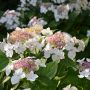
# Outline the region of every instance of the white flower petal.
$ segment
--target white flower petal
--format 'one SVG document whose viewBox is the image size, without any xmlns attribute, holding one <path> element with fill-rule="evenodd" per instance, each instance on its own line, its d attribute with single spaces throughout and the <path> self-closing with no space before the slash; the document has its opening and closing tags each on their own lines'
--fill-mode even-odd
<svg viewBox="0 0 90 90">
<path fill-rule="evenodd" d="M 48 43 L 44 49 L 47 51 L 47 50 L 51 50 L 52 49 L 50 43 Z"/>
<path fill-rule="evenodd" d="M 79 90 L 74 86 L 73 87 L 72 85 L 71 90 Z"/>
<path fill-rule="evenodd" d="M 13 55 L 13 45 L 9 43 L 8 43 L 4 45 L 4 50 L 6 53 L 7 58 L 8 57 L 12 57 Z"/>
<path fill-rule="evenodd" d="M 64 88 L 62 89 L 65 90 L 79 90 L 74 86 L 69 85 Z"/>
<path fill-rule="evenodd" d="M 16 69 L 14 75 L 16 75 L 20 77 L 21 78 L 25 78 L 25 73 L 24 73 L 22 68 L 21 68 L 17 70 Z"/>
<path fill-rule="evenodd" d="M 76 52 L 72 50 L 73 51 L 69 51 L 68 53 L 68 57 L 73 60 L 75 58 L 76 54 Z"/>
<path fill-rule="evenodd" d="M 80 61 L 80 59 L 76 61 L 81 64 L 84 62 L 85 58 L 81 59 Z"/>
<path fill-rule="evenodd" d="M 7 58 L 8 57 L 12 57 L 13 55 L 13 50 L 7 50 L 6 53 Z"/>
<path fill-rule="evenodd" d="M 44 59 L 38 60 L 40 59 L 36 60 L 35 59 L 35 64 L 41 67 L 46 67 L 45 62 L 46 64 L 46 60 Z"/>
<path fill-rule="evenodd" d="M 59 62 L 60 61 L 60 57 L 56 55 L 52 55 L 52 60 L 54 61 L 58 61 Z"/>
<path fill-rule="evenodd" d="M 5 68 L 6 72 L 7 77 L 11 72 L 12 68 L 13 70 L 13 65 L 9 65 Z"/>
<path fill-rule="evenodd" d="M 30 73 L 26 75 L 27 80 L 33 81 L 37 80 L 35 79 L 39 77 L 38 76 L 36 73 L 35 75 L 33 71 L 30 72 Z"/>
<path fill-rule="evenodd" d="M 51 28 L 46 28 L 48 29 L 44 29 L 41 31 L 43 35 L 49 36 L 47 35 L 52 35 L 54 33 L 49 29 Z"/>
<path fill-rule="evenodd" d="M 87 35 L 89 38 L 90 34 L 90 30 L 87 31 Z"/>
<path fill-rule="evenodd" d="M 50 56 L 50 52 L 48 51 L 44 51 L 44 56 L 45 58 L 49 58 Z"/>
<path fill-rule="evenodd" d="M 79 78 L 83 78 L 85 76 L 81 75 L 78 75 Z"/>
<path fill-rule="evenodd" d="M 85 59 L 89 62 L 90 62 L 90 59 L 89 58 Z"/>
<path fill-rule="evenodd" d="M 64 88 L 62 89 L 65 90 L 70 90 L 71 85 L 69 85 Z"/>
<path fill-rule="evenodd" d="M 87 80 L 90 80 L 90 76 L 89 76 L 85 78 L 89 79 Z"/>
<path fill-rule="evenodd" d="M 16 84 L 19 83 L 20 79 L 20 77 L 16 75 L 15 75 L 11 77 L 11 82 L 12 84 Z"/>
<path fill-rule="evenodd" d="M 79 45 L 77 49 L 77 52 L 84 51 L 85 45 L 83 41 L 82 40 L 78 40 L 78 43 Z"/>
<path fill-rule="evenodd" d="M 72 50 L 74 46 L 74 43 L 72 42 L 68 42 L 65 47 L 66 50 Z"/>
<path fill-rule="evenodd" d="M 31 90 L 31 88 L 25 88 L 27 89 L 22 89 L 25 90 Z"/>
</svg>

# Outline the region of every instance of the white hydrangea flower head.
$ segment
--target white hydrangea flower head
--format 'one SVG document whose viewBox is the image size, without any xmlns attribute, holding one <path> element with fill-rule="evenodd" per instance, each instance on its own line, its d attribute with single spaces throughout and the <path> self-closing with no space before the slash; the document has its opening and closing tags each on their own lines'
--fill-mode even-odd
<svg viewBox="0 0 90 90">
<path fill-rule="evenodd" d="M 33 81 L 37 80 L 35 79 L 38 78 L 38 75 L 33 73 L 35 72 L 33 71 L 37 71 L 39 68 L 40 67 L 45 67 L 46 65 L 45 66 L 45 61 L 44 60 L 42 61 L 38 60 L 40 59 L 33 60 L 36 58 L 34 57 L 28 57 L 26 58 L 13 61 L 12 60 L 12 64 L 11 62 L 5 69 L 7 77 L 11 72 L 12 70 L 13 72 L 13 76 L 11 78 L 11 83 L 14 84 L 18 84 L 19 83 L 21 79 L 26 78 L 27 78 L 27 80 Z"/>
<path fill-rule="evenodd" d="M 77 4 L 85 10 L 87 9 L 88 1 L 86 0 L 77 0 Z"/>
<path fill-rule="evenodd" d="M 55 19 L 58 23 L 59 19 L 68 19 L 69 6 L 68 4 L 66 5 L 61 5 L 57 6 L 57 7 L 54 11 L 54 12 Z"/>
<path fill-rule="evenodd" d="M 48 36 L 46 40 L 48 44 L 49 42 L 52 48 L 59 48 L 60 49 L 64 47 L 66 43 L 65 39 L 66 39 L 64 36 L 64 32 L 59 32 L 61 31 L 55 33 L 55 34 Z"/>
<path fill-rule="evenodd" d="M 70 4 L 70 9 L 72 12 L 75 8 L 77 14 L 79 14 L 83 8 L 83 10 L 89 9 L 89 4 L 88 0 L 77 0 L 75 1 L 73 3 L 73 0 Z"/>
<path fill-rule="evenodd" d="M 20 25 L 19 16 L 20 18 L 20 13 L 14 10 L 7 10 L 4 14 L 0 19 L 0 23 L 2 24 L 6 24 L 4 25 L 8 28 L 6 29 L 14 29 Z"/>
<path fill-rule="evenodd" d="M 65 48 L 68 52 L 68 57 L 73 60 L 75 58 L 76 54 L 76 52 L 79 52 L 84 51 L 85 45 L 85 43 L 81 40 L 75 38 L 77 37 L 74 37 L 69 40 L 67 42 L 65 46 Z"/>
</svg>

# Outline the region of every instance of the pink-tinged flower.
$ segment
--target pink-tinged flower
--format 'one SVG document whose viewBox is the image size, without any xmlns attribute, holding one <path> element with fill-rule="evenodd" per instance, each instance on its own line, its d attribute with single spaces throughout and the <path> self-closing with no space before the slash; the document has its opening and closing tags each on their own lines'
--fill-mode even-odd
<svg viewBox="0 0 90 90">
<path fill-rule="evenodd" d="M 80 69 L 78 77 L 81 78 L 85 77 L 90 80 L 90 59 L 87 58 L 85 61 L 85 58 L 84 58 L 81 60 L 76 61 L 79 62 Z"/>
<path fill-rule="evenodd" d="M 69 9 L 69 5 L 68 4 L 66 5 L 61 5 L 57 6 L 57 9 L 59 13 L 66 12 L 68 13 Z"/>
<path fill-rule="evenodd" d="M 48 37 L 48 42 L 55 47 L 59 48 L 63 48 L 65 45 L 66 44 L 65 41 L 64 33 L 62 32 L 58 32 Z"/>
<path fill-rule="evenodd" d="M 26 58 L 16 61 L 13 65 L 14 70 L 16 70 L 20 68 L 24 68 L 23 69 L 31 71 L 32 69 L 32 71 L 35 70 L 33 71 L 37 70 L 37 65 L 36 65 L 34 60 L 32 60 L 34 59 L 30 57 L 26 57 Z"/>
<path fill-rule="evenodd" d="M 31 38 L 32 37 L 30 33 L 29 33 L 24 30 L 16 30 L 12 32 L 9 37 L 9 41 L 12 43 L 19 42 L 17 41 L 22 41 L 22 42 Z"/>
<path fill-rule="evenodd" d="M 47 22 L 42 19 L 44 18 L 38 18 L 35 16 L 29 21 L 28 26 L 30 27 L 35 25 L 39 25 L 43 26 L 47 24 Z"/>
<path fill-rule="evenodd" d="M 84 61 L 83 61 L 81 65 L 80 63 L 80 68 L 83 69 L 90 69 L 90 62 Z"/>
</svg>

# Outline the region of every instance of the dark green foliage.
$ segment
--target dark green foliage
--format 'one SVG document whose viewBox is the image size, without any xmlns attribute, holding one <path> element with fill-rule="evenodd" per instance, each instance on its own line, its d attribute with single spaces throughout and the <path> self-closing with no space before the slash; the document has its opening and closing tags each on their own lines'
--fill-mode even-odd
<svg viewBox="0 0 90 90">
<path fill-rule="evenodd" d="M 0 51 L 0 71 L 6 67 L 9 62 L 9 60 L 4 53 Z"/>
</svg>

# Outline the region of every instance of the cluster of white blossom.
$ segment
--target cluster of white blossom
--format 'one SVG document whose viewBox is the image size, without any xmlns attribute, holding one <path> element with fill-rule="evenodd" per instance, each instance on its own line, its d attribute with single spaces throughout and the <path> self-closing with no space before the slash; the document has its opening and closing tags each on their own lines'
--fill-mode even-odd
<svg viewBox="0 0 90 90">
<path fill-rule="evenodd" d="M 20 26 L 20 22 L 19 17 L 20 17 L 20 13 L 15 11 L 16 10 L 7 10 L 0 19 L 0 24 L 6 24 L 4 25 L 8 28 L 6 29 L 12 29 L 18 27 L 16 26 Z"/>
<path fill-rule="evenodd" d="M 68 56 L 70 59 L 74 59 L 76 55 L 76 52 L 79 52 L 84 51 L 85 45 L 83 41 L 78 39 L 75 38 L 77 37 L 73 37 L 66 45 L 65 47 L 67 51 L 68 49 Z"/>
<path fill-rule="evenodd" d="M 18 54 L 23 54 L 23 52 L 27 49 L 25 48 L 30 48 L 28 49 L 32 50 L 33 53 L 36 48 L 40 50 L 41 50 L 41 49 L 43 45 L 40 41 L 39 43 L 39 39 L 42 39 L 44 37 L 40 37 L 40 33 L 39 35 L 40 31 L 44 28 L 43 27 L 39 25 L 34 25 L 36 26 L 32 26 L 31 28 L 26 28 L 20 29 L 22 28 L 16 28 L 15 32 L 14 30 L 10 35 L 9 34 L 7 38 L 7 42 L 6 44 L 5 40 L 1 43 L 0 44 L 1 49 L 0 47 L 0 49 L 4 52 L 5 52 L 7 57 L 12 57 L 14 53 L 14 52 Z M 35 34 L 39 33 L 38 34 L 38 35 Z"/>
<path fill-rule="evenodd" d="M 84 58 L 80 60 L 78 60 L 76 61 L 80 64 L 79 65 L 80 68 L 78 77 L 80 78 L 84 78 L 84 77 L 90 80 L 90 59 L 88 58 L 87 57 L 85 61 L 85 58 Z"/>
<path fill-rule="evenodd" d="M 30 7 L 32 5 L 32 6 L 36 6 L 37 5 L 38 0 L 20 0 L 20 5 L 19 4 L 17 10 L 19 10 L 19 11 L 26 11 L 30 9 Z M 39 1 L 40 1 L 40 0 Z"/>
<path fill-rule="evenodd" d="M 55 19 L 57 22 L 61 19 L 68 19 L 69 7 L 68 3 L 67 5 L 60 4 L 62 5 L 53 5 L 53 3 L 44 3 L 40 5 L 40 12 L 45 14 L 49 11 L 52 11 L 54 14 Z"/>
<path fill-rule="evenodd" d="M 47 43 L 44 49 L 44 57 L 46 58 L 50 58 L 48 57 L 52 56 L 52 60 L 56 61 L 55 60 L 61 61 L 60 60 L 65 58 L 65 53 L 64 52 L 65 50 L 68 51 L 68 56 L 71 60 L 75 60 L 74 59 L 76 55 L 76 52 L 79 52 L 84 51 L 85 45 L 83 41 L 75 38 L 76 37 L 72 37 L 68 34 L 63 32 L 56 32 L 56 33 L 46 38 Z"/>
<path fill-rule="evenodd" d="M 58 59 L 57 60 L 63 59 L 65 58 L 64 53 L 65 50 L 68 51 L 68 57 L 73 60 L 75 58 L 76 54 L 76 52 L 79 52 L 84 51 L 85 45 L 83 41 L 78 39 L 75 38 L 77 37 L 72 37 L 68 34 L 63 32 L 56 32 L 54 35 L 53 32 L 49 29 L 51 28 L 43 29 L 44 28 L 40 25 L 36 24 L 35 25 L 30 27 L 31 28 L 16 28 L 16 30 L 11 33 L 7 38 L 8 42 L 6 44 L 5 40 L 0 44 L 1 50 L 5 52 L 7 57 L 12 57 L 14 52 L 21 55 L 27 48 L 32 52 L 35 53 L 38 51 L 40 51 L 44 52 L 44 57 L 46 58 L 50 58 L 48 57 L 52 56 L 52 59 L 54 60 Z"/>
<path fill-rule="evenodd" d="M 37 8 L 38 6 L 40 9 L 40 13 L 44 13 L 45 14 L 49 11 L 53 12 L 54 16 L 54 17 L 57 23 L 60 19 L 68 19 L 69 17 L 69 12 L 74 10 L 78 13 L 80 13 L 83 8 L 83 10 L 90 9 L 90 2 L 86 1 L 88 0 L 83 0 L 69 1 L 69 2 L 65 4 L 65 1 L 67 0 L 52 0 L 52 2 L 44 2 L 41 0 L 20 0 L 20 6 L 19 4 L 17 8 L 15 12 L 15 10 L 7 10 L 0 19 L 0 23 L 2 24 L 6 24 L 4 25 L 8 28 L 6 29 L 14 29 L 19 26 L 21 25 L 22 26 L 22 27 L 25 26 L 31 26 L 32 22 L 34 25 L 35 23 L 39 23 L 45 25 L 48 23 L 41 18 L 37 19 L 36 17 L 32 18 L 34 19 L 30 21 L 29 20 L 28 25 L 22 25 L 20 24 L 22 23 L 20 20 L 20 19 L 22 12 L 25 13 L 24 11 L 28 11 L 26 10 L 30 11 L 32 6 L 33 6 Z M 56 4 L 53 3 L 58 3 L 58 5 Z M 34 20 L 34 23 L 33 22 Z"/>
<path fill-rule="evenodd" d="M 46 62 L 41 60 L 34 58 L 36 57 L 30 57 L 30 56 L 25 58 L 21 58 L 17 60 L 11 61 L 5 69 L 7 77 L 8 76 L 12 73 L 10 72 L 13 72 L 13 75 L 11 77 L 11 82 L 12 84 L 16 84 L 20 82 L 20 79 L 21 81 L 24 77 L 25 78 L 30 81 L 32 82 L 36 80 L 37 77 L 38 79 L 38 75 L 34 73 L 36 72 L 35 71 L 39 70 L 39 67 L 46 67 L 45 63 Z"/>
<path fill-rule="evenodd" d="M 21 79 L 26 78 L 26 79 L 31 81 L 32 82 L 36 80 L 37 77 L 38 79 L 38 75 L 33 73 L 38 70 L 40 66 L 38 62 L 40 62 L 40 60 L 38 59 L 34 60 L 33 57 L 28 57 L 21 59 L 21 58 L 18 60 L 12 61 L 11 64 L 10 64 L 5 68 L 7 77 L 9 74 L 10 76 L 11 71 L 13 71 L 13 76 L 11 78 L 11 82 L 12 84 L 16 84 L 20 82 Z"/>
<path fill-rule="evenodd" d="M 90 9 L 89 4 L 90 2 L 87 0 L 75 0 L 77 1 L 72 1 L 72 3 L 70 3 L 70 8 L 72 12 L 74 8 L 78 14 L 79 13 L 80 13 L 82 9 L 85 10 Z"/>
<path fill-rule="evenodd" d="M 69 11 L 77 10 L 75 11 L 78 13 L 80 13 L 83 8 L 83 10 L 90 9 L 90 6 L 88 1 L 86 0 L 80 0 L 72 1 L 66 4 L 64 4 L 65 0 L 52 0 L 56 3 L 59 3 L 59 5 L 55 5 L 52 3 L 41 3 L 40 8 L 40 12 L 45 14 L 49 11 L 52 11 L 54 14 L 55 19 L 57 22 L 61 19 L 68 19 L 69 17 Z"/>
<path fill-rule="evenodd" d="M 38 18 L 34 16 L 28 23 L 28 25 L 27 25 L 22 24 L 21 26 L 20 16 L 21 14 L 20 13 L 15 11 L 16 10 L 7 10 L 4 14 L 0 19 L 0 24 L 4 24 L 7 28 L 8 29 L 15 29 L 16 27 L 23 26 L 21 27 L 26 26 L 30 27 L 36 24 L 42 25 L 43 26 L 47 24 L 47 22 L 42 18 Z"/>
<path fill-rule="evenodd" d="M 30 26 L 34 26 L 36 24 L 42 25 L 43 26 L 47 24 L 48 23 L 44 20 L 42 19 L 44 18 L 38 18 L 34 16 L 29 22 L 28 24 L 29 28 Z"/>
<path fill-rule="evenodd" d="M 77 37 L 73 37 L 68 34 L 64 32 L 59 31 L 55 33 L 52 32 L 49 27 L 45 29 L 44 29 L 42 25 L 36 23 L 35 26 L 33 23 L 30 28 L 21 28 L 17 27 L 15 31 L 11 32 L 7 37 L 7 39 L 4 39 L 3 42 L 0 42 L 0 50 L 3 51 L 10 60 L 10 62 L 6 68 L 5 69 L 7 77 L 9 74 L 11 77 L 11 82 L 12 84 L 16 84 L 18 83 L 25 78 L 31 82 L 35 81 L 39 76 L 36 73 L 37 70 L 39 70 L 39 67 L 46 67 L 46 63 L 48 59 L 48 58 L 52 57 L 52 63 L 53 61 L 59 63 L 62 58 L 63 60 L 68 57 L 64 56 L 66 55 L 72 60 L 74 60 L 76 55 L 76 52 L 80 52 L 84 50 L 85 46 L 83 41 L 78 39 L 75 38 Z M 75 88 L 69 86 L 65 88 L 62 90 L 66 90 L 66 88 Z M 14 55 L 16 54 L 18 59 L 14 59 Z M 36 56 L 40 55 L 41 53 L 41 58 L 37 59 L 39 58 Z M 79 73 L 82 74 L 82 72 Z M 27 54 L 29 53 L 30 55 Z M 75 90 L 77 90 L 76 88 Z"/>
</svg>

